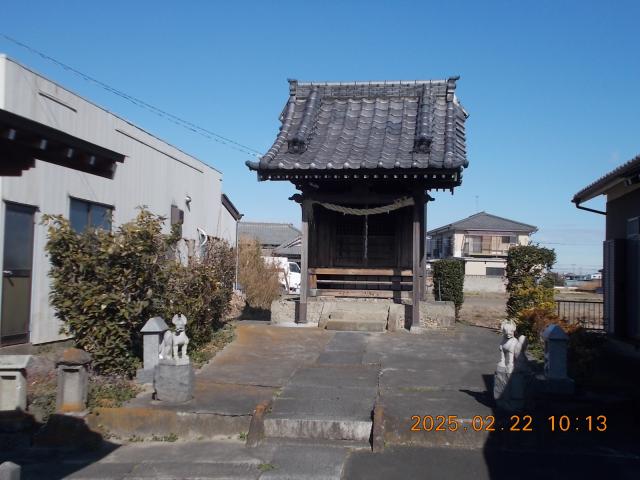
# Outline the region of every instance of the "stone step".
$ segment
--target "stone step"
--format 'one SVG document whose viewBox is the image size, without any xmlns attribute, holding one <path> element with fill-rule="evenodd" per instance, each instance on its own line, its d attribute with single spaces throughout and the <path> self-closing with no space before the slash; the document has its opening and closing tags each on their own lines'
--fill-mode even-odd
<svg viewBox="0 0 640 480">
<path fill-rule="evenodd" d="M 354 442 L 360 446 L 365 446 L 369 444 L 372 427 L 372 421 L 355 420 L 347 419 L 315 418 L 306 418 L 267 418 L 264 423 L 265 427 L 265 434 L 268 438 L 291 439 L 302 439 L 325 440 Z"/>
<path fill-rule="evenodd" d="M 265 437 L 352 441 L 368 444 L 372 428 L 372 411 L 377 395 L 378 367 L 369 365 L 327 365 L 305 366 L 297 372 L 275 401 L 271 411 L 265 416 L 264 423 Z"/>
<path fill-rule="evenodd" d="M 334 304 L 323 313 L 319 326 L 328 330 L 347 331 L 379 332 L 386 331 L 389 314 L 389 304 L 381 303 L 353 302 L 343 302 L 338 305 Z"/>
<path fill-rule="evenodd" d="M 350 309 L 344 305 L 331 311 L 329 315 L 330 319 L 339 320 L 352 320 L 361 321 L 386 322 L 388 317 L 389 306 L 385 305 L 379 306 L 374 306 L 375 308 L 354 302 Z"/>
</svg>

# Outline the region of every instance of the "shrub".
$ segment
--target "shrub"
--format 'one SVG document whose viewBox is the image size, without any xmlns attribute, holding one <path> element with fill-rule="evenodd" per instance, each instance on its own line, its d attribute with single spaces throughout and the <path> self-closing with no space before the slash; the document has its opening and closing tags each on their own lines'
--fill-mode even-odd
<svg viewBox="0 0 640 480">
<path fill-rule="evenodd" d="M 553 281 L 547 272 L 552 268 L 556 258 L 554 250 L 533 245 L 513 246 L 508 253 L 506 270 L 507 284 L 506 288 L 509 296 L 507 303 L 507 313 L 509 318 L 516 319 L 517 324 L 525 314 L 527 310 L 536 309 L 546 312 L 545 315 L 552 315 L 554 310 L 554 298 Z"/>
<path fill-rule="evenodd" d="M 117 377 L 99 377 L 95 376 L 90 378 L 87 395 L 87 406 L 89 410 L 94 410 L 95 408 L 102 407 L 108 408 L 121 407 L 124 403 L 133 398 L 140 392 L 140 388 L 131 381 Z"/>
<path fill-rule="evenodd" d="M 203 256 L 184 265 L 177 260 L 179 235 L 175 228 L 170 235 L 162 234 L 163 218 L 142 208 L 135 220 L 122 225 L 114 232 L 89 229 L 79 235 L 74 231 L 67 220 L 60 216 L 45 216 L 43 220 L 49 225 L 47 248 L 51 262 L 50 276 L 52 280 L 50 299 L 62 324 L 62 333 L 72 335 L 76 346 L 92 354 L 92 367 L 96 372 L 107 375 L 124 374 L 131 376 L 141 361 L 141 328 L 148 318 L 159 315 L 168 320 L 176 313 L 183 313 L 188 319 L 187 333 L 193 342 L 191 346 L 197 348 L 209 340 L 215 324 L 226 310 L 231 293 L 233 278 L 233 257 L 229 246 L 220 242 L 212 242 Z"/>
<path fill-rule="evenodd" d="M 456 259 L 443 259 L 437 261 L 432 264 L 433 272 L 433 288 L 435 299 L 439 301 L 452 301 L 455 306 L 456 319 L 458 318 L 460 309 L 463 303 L 464 299 L 463 289 L 465 272 L 464 261 Z"/>
<path fill-rule="evenodd" d="M 560 273 L 556 272 L 549 272 L 549 275 L 552 281 L 553 281 L 553 285 L 556 286 L 562 287 L 566 286 L 566 281 L 564 275 Z"/>
<path fill-rule="evenodd" d="M 76 346 L 92 354 L 94 369 L 105 374 L 128 373 L 135 371 L 141 352 L 141 341 L 139 331 L 146 320 L 161 311 L 166 283 L 162 262 L 168 253 L 167 237 L 161 234 L 162 219 L 142 209 L 134 222 L 122 225 L 115 233 L 98 229 L 79 234 L 74 231 L 67 220 L 60 216 L 43 218 L 49 225 L 46 249 L 50 256 L 52 285 L 50 299 L 62 324 L 62 333 L 73 335 Z"/>
<path fill-rule="evenodd" d="M 556 315 L 555 311 L 551 310 L 545 306 L 526 309 L 520 312 L 517 318 L 518 334 L 525 335 L 530 343 L 539 343 L 541 335 L 545 328 L 551 324 L 559 325 L 569 335 L 577 329 L 577 325 L 572 325 L 568 323 L 563 319 Z"/>
<path fill-rule="evenodd" d="M 260 245 L 257 241 L 253 239 L 241 238 L 239 244 L 239 283 L 241 284 L 246 297 L 247 304 L 250 308 L 268 310 L 275 299 L 279 298 L 281 289 L 276 270 L 268 267 L 262 257 Z"/>
<path fill-rule="evenodd" d="M 223 324 L 222 320 L 227 311 L 233 291 L 233 286 L 235 267 L 233 251 L 224 240 L 212 240 L 205 245 L 205 249 L 200 257 L 191 257 L 186 265 L 176 262 L 170 262 L 165 266 L 167 282 L 165 289 L 164 302 L 162 316 L 168 321 L 177 313 L 183 313 L 188 319 L 187 333 L 190 341 L 189 348 L 195 351 L 201 348 L 211 340 L 215 329 L 220 328 Z"/>
<path fill-rule="evenodd" d="M 580 383 L 584 382 L 593 376 L 597 362 L 602 356 L 602 348 L 605 341 L 605 336 L 597 332 L 591 332 L 581 327 L 577 327 L 569 334 L 568 357 L 568 372 L 570 376 Z"/>
</svg>

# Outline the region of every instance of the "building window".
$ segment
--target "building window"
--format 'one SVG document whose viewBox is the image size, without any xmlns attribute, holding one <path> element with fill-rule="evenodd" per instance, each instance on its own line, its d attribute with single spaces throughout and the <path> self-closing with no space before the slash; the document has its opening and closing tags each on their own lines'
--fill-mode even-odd
<svg viewBox="0 0 640 480">
<path fill-rule="evenodd" d="M 482 236 L 468 236 L 466 239 L 466 246 L 465 250 L 466 250 L 468 254 L 477 254 L 482 253 Z"/>
<path fill-rule="evenodd" d="M 486 270 L 486 275 L 488 276 L 492 276 L 503 277 L 505 272 L 505 268 L 491 267 L 487 267 Z"/>
<path fill-rule="evenodd" d="M 434 257 L 439 258 L 441 258 L 443 254 L 443 237 L 440 236 L 435 239 L 435 242 Z"/>
<path fill-rule="evenodd" d="M 69 215 L 71 226 L 76 232 L 80 233 L 84 231 L 88 228 L 97 228 L 107 230 L 111 230 L 112 226 L 112 221 L 113 207 L 101 204 L 95 203 L 73 198 L 71 198 L 70 207 L 70 215 Z"/>
<path fill-rule="evenodd" d="M 454 253 L 453 249 L 454 245 L 454 236 L 450 236 L 445 239 L 445 245 L 444 249 L 445 257 L 452 257 Z"/>
</svg>

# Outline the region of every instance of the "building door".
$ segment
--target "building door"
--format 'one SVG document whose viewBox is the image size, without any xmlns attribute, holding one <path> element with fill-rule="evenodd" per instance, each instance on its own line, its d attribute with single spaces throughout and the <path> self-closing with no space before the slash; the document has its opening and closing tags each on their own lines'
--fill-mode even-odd
<svg viewBox="0 0 640 480">
<path fill-rule="evenodd" d="M 29 342 L 29 336 L 33 245 L 35 208 L 28 206 L 10 203 L 6 203 L 4 233 L 2 300 L 0 323 L 0 344 L 4 345 Z"/>
</svg>

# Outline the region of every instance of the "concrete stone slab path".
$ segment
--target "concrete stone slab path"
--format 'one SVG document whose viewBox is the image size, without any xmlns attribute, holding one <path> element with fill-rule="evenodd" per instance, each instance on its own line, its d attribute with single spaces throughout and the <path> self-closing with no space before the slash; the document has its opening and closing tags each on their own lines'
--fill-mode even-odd
<svg viewBox="0 0 640 480">
<path fill-rule="evenodd" d="M 459 430 L 455 432 L 412 431 L 413 416 L 455 416 L 467 426 L 474 416 L 486 417 L 495 413 L 488 392 L 496 361 L 499 335 L 492 330 L 461 325 L 450 331 L 428 331 L 423 335 L 397 333 L 339 332 L 308 328 L 287 328 L 253 324 L 239 324 L 236 339 L 196 375 L 196 399 L 183 405 L 160 405 L 143 396 L 130 403 L 128 409 L 139 414 L 135 429 L 148 435 L 177 433 L 179 442 L 109 443 L 103 451 L 85 454 L 52 452 L 34 449 L 0 451 L 0 462 L 10 460 L 23 466 L 23 479 L 97 478 L 114 479 L 184 478 L 321 479 L 436 478 L 440 479 L 539 478 L 576 478 L 572 473 L 582 473 L 581 478 L 593 478 L 592 472 L 610 478 L 636 478 L 640 467 L 640 454 L 603 444 L 601 448 L 577 448 L 568 436 L 562 443 L 564 450 L 534 440 L 528 451 L 514 440 L 525 438 L 521 432 L 501 446 L 485 432 Z M 247 448 L 240 433 L 247 433 L 254 407 L 264 401 L 272 402 L 264 417 L 266 437 L 257 447 Z M 381 436 L 386 447 L 382 453 L 373 453 L 368 442 L 374 405 L 382 406 Z M 114 408 L 112 421 L 120 424 L 125 441 L 133 423 Z M 100 418 L 104 423 L 110 413 L 106 412 Z M 200 431 L 215 438 L 197 436 Z"/>
</svg>

